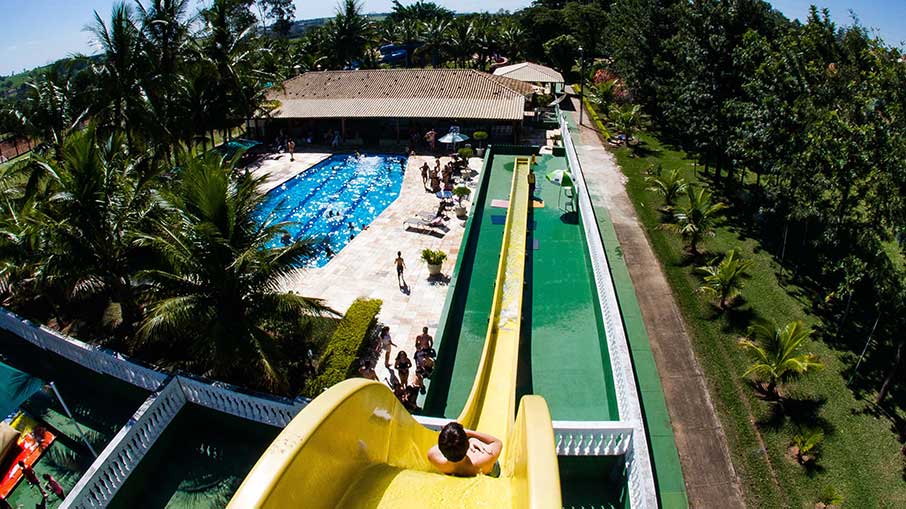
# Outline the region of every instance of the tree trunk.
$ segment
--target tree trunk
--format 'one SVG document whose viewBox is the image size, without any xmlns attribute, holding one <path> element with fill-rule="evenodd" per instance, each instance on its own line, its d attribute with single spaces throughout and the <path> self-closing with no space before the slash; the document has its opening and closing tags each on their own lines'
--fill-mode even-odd
<svg viewBox="0 0 906 509">
<path fill-rule="evenodd" d="M 882 403 L 893 384 L 893 382 L 899 369 L 899 367 L 902 357 L 902 349 L 905 342 L 901 340 L 897 348 L 893 364 L 887 374 L 876 398 L 875 403 L 879 405 Z"/>
</svg>

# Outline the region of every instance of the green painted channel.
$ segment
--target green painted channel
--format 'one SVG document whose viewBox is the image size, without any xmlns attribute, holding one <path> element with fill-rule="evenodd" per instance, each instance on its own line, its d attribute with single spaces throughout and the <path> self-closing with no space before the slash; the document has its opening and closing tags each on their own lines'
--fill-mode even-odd
<svg viewBox="0 0 906 509">
<path fill-rule="evenodd" d="M 553 420 L 619 420 L 607 343 L 582 227 L 575 209 L 569 206 L 564 189 L 544 177 L 551 172 L 568 168 L 565 157 L 538 156 L 535 168 L 537 186 L 535 194 L 545 206 L 532 208 L 531 219 L 535 227 L 529 231 L 529 246 L 537 240 L 537 249 L 528 250 L 526 291 L 527 301 L 523 327 L 530 332 L 529 354 L 531 379 L 520 381 L 523 394 L 541 394 L 547 401 Z"/>
</svg>

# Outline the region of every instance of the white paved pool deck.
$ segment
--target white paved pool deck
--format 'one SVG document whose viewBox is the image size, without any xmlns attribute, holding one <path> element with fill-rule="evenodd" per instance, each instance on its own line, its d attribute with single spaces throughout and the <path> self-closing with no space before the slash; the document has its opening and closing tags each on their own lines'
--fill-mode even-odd
<svg viewBox="0 0 906 509">
<path fill-rule="evenodd" d="M 429 327 L 429 333 L 434 337 L 447 293 L 447 281 L 458 256 L 465 222 L 449 212 L 448 231 L 442 238 L 408 230 L 403 223 L 421 211 L 436 211 L 439 199 L 424 189 L 419 168 L 426 160 L 433 167 L 434 156 L 409 156 L 400 196 L 375 219 L 367 230 L 356 232 L 356 237 L 323 267 L 301 269 L 285 282 L 285 288 L 303 295 L 321 298 L 331 307 L 342 314 L 357 297 L 375 298 L 383 300 L 379 321 L 390 327 L 391 336 L 396 344 L 391 353 L 391 364 L 400 348 L 413 358 L 415 338 L 424 326 Z M 327 157 L 328 153 L 295 153 L 293 163 L 285 153 L 267 156 L 251 169 L 256 174 L 270 174 L 262 189 L 269 190 Z M 434 280 L 429 279 L 427 265 L 419 258 L 424 248 L 444 251 L 448 255 L 441 273 L 447 277 Z M 397 251 L 401 251 L 406 264 L 405 277 L 408 288 L 404 289 L 398 285 L 394 262 Z M 390 375 L 388 371 L 380 361 L 375 369 L 382 381 Z M 482 159 L 472 158 L 469 165 L 474 171 L 481 171 Z M 442 157 L 442 165 L 450 159 Z"/>
</svg>

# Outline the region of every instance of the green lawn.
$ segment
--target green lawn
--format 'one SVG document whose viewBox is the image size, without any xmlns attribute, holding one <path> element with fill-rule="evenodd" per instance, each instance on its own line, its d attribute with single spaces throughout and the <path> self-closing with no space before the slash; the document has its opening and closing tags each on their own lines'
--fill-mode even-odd
<svg viewBox="0 0 906 509">
<path fill-rule="evenodd" d="M 810 313 L 812 295 L 779 275 L 781 270 L 772 253 L 762 248 L 759 242 L 723 219 L 714 237 L 706 240 L 702 247 L 711 257 L 735 248 L 754 263 L 742 294 L 744 301 L 721 317 L 708 297 L 695 291 L 701 285 L 678 237 L 657 227 L 660 223 L 660 197 L 646 190 L 645 172 L 657 162 L 666 170 L 680 168 L 688 182 L 700 182 L 690 157 L 659 142 L 652 134 L 642 134 L 642 157 L 634 157 L 626 147 L 616 150 L 617 159 L 628 179 L 627 190 L 669 280 L 682 311 L 729 442 L 734 463 L 742 480 L 749 507 L 811 507 L 830 485 L 845 498 L 844 507 L 906 507 L 906 488 L 903 459 L 889 420 L 872 417 L 868 402 L 854 398 L 841 372 L 849 365 L 842 362 L 843 353 L 833 350 L 818 339 L 806 347 L 820 356 L 826 368 L 789 385 L 785 391 L 791 401 L 785 402 L 785 411 L 775 404 L 760 400 L 742 376 L 748 361 L 734 343 L 754 317 L 767 318 L 779 324 L 798 319 L 814 327 L 820 319 Z M 808 471 L 785 456 L 792 437 L 799 425 L 824 427 L 826 438 L 816 467 Z"/>
</svg>

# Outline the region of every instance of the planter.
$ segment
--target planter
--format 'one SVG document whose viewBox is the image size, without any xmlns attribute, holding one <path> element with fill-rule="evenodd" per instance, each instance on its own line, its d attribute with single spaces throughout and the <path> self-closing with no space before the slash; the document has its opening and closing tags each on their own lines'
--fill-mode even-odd
<svg viewBox="0 0 906 509">
<path fill-rule="evenodd" d="M 476 149 L 476 153 L 477 157 L 484 157 L 485 148 L 481 147 Z"/>
<path fill-rule="evenodd" d="M 429 275 L 432 276 L 436 276 L 440 274 L 442 268 L 442 264 L 435 264 L 437 265 L 428 264 Z"/>
<path fill-rule="evenodd" d="M 466 217 L 467 213 L 467 209 L 463 206 L 457 206 L 455 207 L 454 208 L 454 212 L 458 218 L 462 219 Z"/>
</svg>

